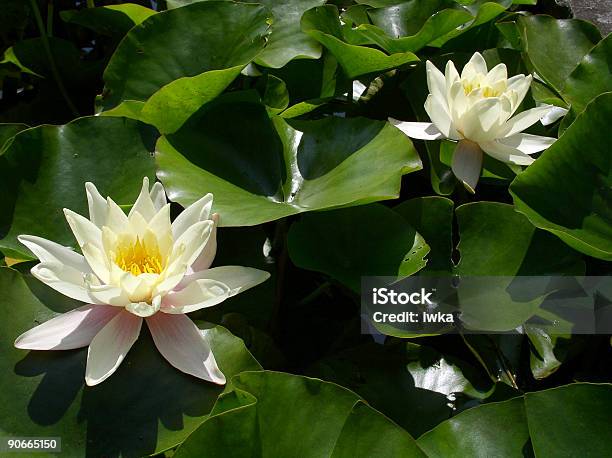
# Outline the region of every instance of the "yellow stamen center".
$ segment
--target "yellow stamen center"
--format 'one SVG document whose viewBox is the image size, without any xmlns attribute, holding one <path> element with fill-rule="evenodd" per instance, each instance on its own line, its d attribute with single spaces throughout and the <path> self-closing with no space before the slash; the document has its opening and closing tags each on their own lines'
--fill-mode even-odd
<svg viewBox="0 0 612 458">
<path fill-rule="evenodd" d="M 501 95 L 502 91 L 497 90 L 490 86 L 481 86 L 480 82 L 476 81 L 470 82 L 463 82 L 464 94 L 468 95 L 475 90 L 482 89 L 482 96 L 486 98 L 493 97 L 497 97 Z"/>
<path fill-rule="evenodd" d="M 161 256 L 157 247 L 147 247 L 138 237 L 132 245 L 126 244 L 118 247 L 117 253 L 115 258 L 115 262 L 121 269 L 134 275 L 139 275 L 145 273 L 149 273 L 160 274 L 163 269 Z"/>
</svg>

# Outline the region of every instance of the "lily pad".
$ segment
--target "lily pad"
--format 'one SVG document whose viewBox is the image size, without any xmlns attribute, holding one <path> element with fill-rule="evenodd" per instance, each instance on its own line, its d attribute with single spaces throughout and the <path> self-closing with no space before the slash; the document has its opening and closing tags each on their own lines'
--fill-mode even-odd
<svg viewBox="0 0 612 458">
<path fill-rule="evenodd" d="M 270 13 L 263 5 L 211 1 L 197 3 L 153 15 L 142 23 L 130 30 L 113 55 L 104 73 L 105 89 L 102 102 L 105 109 L 109 109 L 126 100 L 144 101 L 165 85 L 183 77 L 192 77 L 213 70 L 221 70 L 249 63 L 263 49 L 269 29 Z"/>
<path fill-rule="evenodd" d="M 302 30 L 318 41 L 332 53 L 344 71 L 348 78 L 354 78 L 361 75 L 373 73 L 381 73 L 408 63 L 418 61 L 418 57 L 410 52 L 398 52 L 388 55 L 379 50 L 363 46 L 352 45 L 344 41 L 337 7 L 333 5 L 325 5 L 308 10 L 302 17 Z"/>
<path fill-rule="evenodd" d="M 397 197 L 402 174 L 421 169 L 421 163 L 409 140 L 389 123 L 361 118 L 327 118 L 310 121 L 286 121 L 279 117 L 269 118 L 265 106 L 258 102 L 228 98 L 207 104 L 187 121 L 177 132 L 161 137 L 157 144 L 156 160 L 158 167 L 158 176 L 165 186 L 170 198 L 185 206 L 200 198 L 203 193 L 211 192 L 216 196 L 212 209 L 221 215 L 220 224 L 226 226 L 253 225 L 306 211 L 353 205 Z"/>
<path fill-rule="evenodd" d="M 230 455 L 239 457 L 254 456 L 268 457 L 287 456 L 365 457 L 374 455 L 382 457 L 425 457 L 410 435 L 366 404 L 354 393 L 335 384 L 315 379 L 289 374 L 265 371 L 261 372 L 244 372 L 233 379 L 235 391 L 224 395 L 216 405 L 212 416 L 181 445 L 175 454 L 177 458 Z"/>
<path fill-rule="evenodd" d="M 595 26 L 589 22 L 577 19 L 558 20 L 550 16 L 542 15 L 522 16 L 518 19 L 518 26 L 521 34 L 524 50 L 526 54 L 538 75 L 558 91 L 562 90 L 569 76 L 582 59 L 601 39 L 601 35 Z"/>
<path fill-rule="evenodd" d="M 596 98 L 553 145 L 533 164 L 517 177 L 509 187 L 517 210 L 527 216 L 534 225 L 555 235 L 576 250 L 599 259 L 612 260 L 612 195 L 610 191 L 612 184 L 612 161 L 610 157 L 608 120 L 612 114 L 612 93 L 606 93 Z"/>
<path fill-rule="evenodd" d="M 394 276 L 401 278 L 414 274 L 426 265 L 425 257 L 429 251 L 429 247 L 419 233 L 400 215 L 380 204 L 374 204 L 328 212 L 313 213 L 303 216 L 301 220 L 292 225 L 288 238 L 289 253 L 293 262 L 300 267 L 325 273 L 340 281 L 355 291 L 360 292 L 361 276 Z"/>
<path fill-rule="evenodd" d="M 84 117 L 63 126 L 41 126 L 26 130 L 17 134 L 1 158 L 10 168 L 13 190 L 18 190 L 9 232 L 0 242 L 0 249 L 6 255 L 20 259 L 32 259 L 32 254 L 15 239 L 20 234 L 38 235 L 64 245 L 74 246 L 76 242 L 66 223 L 62 209 L 67 208 L 82 214 L 88 214 L 84 183 L 88 181 L 94 182 L 103 195 L 109 195 L 120 204 L 134 203 L 144 176 L 154 179 L 154 163 L 151 154 L 156 133 L 149 127 L 132 120 L 120 118 Z"/>
</svg>

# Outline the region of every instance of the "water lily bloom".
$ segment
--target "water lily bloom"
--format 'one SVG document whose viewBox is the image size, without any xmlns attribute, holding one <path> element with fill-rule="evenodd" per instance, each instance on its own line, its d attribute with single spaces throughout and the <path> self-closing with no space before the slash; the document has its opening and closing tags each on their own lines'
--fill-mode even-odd
<svg viewBox="0 0 612 458">
<path fill-rule="evenodd" d="M 170 207 L 161 184 L 156 182 L 150 191 L 148 179 L 144 178 L 141 192 L 128 215 L 110 198 L 104 199 L 92 183 L 85 183 L 90 219 L 64 208 L 67 221 L 82 251 L 82 255 L 57 243 L 32 235 L 20 235 L 19 240 L 35 254 L 41 262 L 30 270 L 35 277 L 60 293 L 87 304 L 52 319 L 22 334 L 14 341 L 17 348 L 35 350 L 65 350 L 89 346 L 85 378 L 87 385 L 97 385 L 115 372 L 138 337 L 144 319 L 149 329 L 156 347 L 169 363 L 183 372 L 217 384 L 224 384 L 226 379 L 218 367 L 210 347 L 207 331 L 201 331 L 185 314 L 215 305 L 266 280 L 270 276 L 267 272 L 247 267 L 229 266 L 209 268 L 216 254 L 216 238 L 217 214 L 210 216 L 213 196 L 208 194 L 188 207 L 171 223 Z"/>
<path fill-rule="evenodd" d="M 505 64 L 499 64 L 489 71 L 482 55 L 476 52 L 459 75 L 452 61 L 448 61 L 444 75 L 430 61 L 426 62 L 427 83 L 430 92 L 425 103 L 425 109 L 432 122 L 403 122 L 393 119 L 389 120 L 411 138 L 427 140 L 450 139 L 458 142 L 452 161 L 452 169 L 456 177 L 463 182 L 467 189 L 474 193 L 481 172 L 483 152 L 502 162 L 520 165 L 529 165 L 535 160 L 530 156 L 548 147 L 557 139 L 521 133 L 550 112 L 551 106 L 536 107 L 513 116 L 529 90 L 532 78 L 521 74 L 508 78 Z"/>
</svg>

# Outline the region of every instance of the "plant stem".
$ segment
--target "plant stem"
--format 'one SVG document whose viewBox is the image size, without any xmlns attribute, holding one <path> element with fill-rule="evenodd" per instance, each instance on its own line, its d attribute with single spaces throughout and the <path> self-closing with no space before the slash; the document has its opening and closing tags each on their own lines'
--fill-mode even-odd
<svg viewBox="0 0 612 458">
<path fill-rule="evenodd" d="M 280 324 L 283 319 L 284 311 L 282 310 L 283 306 L 283 288 L 288 257 L 287 248 L 287 235 L 288 225 L 287 220 L 284 218 L 277 222 L 273 242 L 273 248 L 276 253 L 276 286 L 275 297 L 269 327 L 270 334 L 278 340 L 281 328 Z"/>
<path fill-rule="evenodd" d="M 53 29 L 54 9 L 53 0 L 49 0 L 47 7 L 47 19 L 46 26 L 47 24 L 46 30 L 48 38 L 53 36 Z"/>
<path fill-rule="evenodd" d="M 86 4 L 87 8 L 95 8 L 94 0 L 87 0 Z"/>
<path fill-rule="evenodd" d="M 59 90 L 67 105 L 75 117 L 80 116 L 78 111 L 72 102 L 63 84 L 58 70 L 53 57 L 44 24 L 43 23 L 41 14 L 36 0 L 30 0 L 30 4 L 32 9 L 37 26 L 41 35 L 41 39 L 50 64 L 51 70 Z"/>
</svg>

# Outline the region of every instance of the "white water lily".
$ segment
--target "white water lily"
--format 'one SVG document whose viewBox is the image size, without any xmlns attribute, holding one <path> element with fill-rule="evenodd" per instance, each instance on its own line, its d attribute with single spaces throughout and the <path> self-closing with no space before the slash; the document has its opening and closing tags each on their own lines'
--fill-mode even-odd
<svg viewBox="0 0 612 458">
<path fill-rule="evenodd" d="M 22 334 L 15 341 L 16 348 L 36 350 L 64 350 L 89 346 L 85 378 L 87 385 L 96 385 L 114 373 L 138 337 L 144 320 L 148 326 L 156 347 L 169 363 L 183 372 L 217 384 L 224 384 L 226 379 L 218 367 L 210 347 L 207 331 L 202 331 L 184 314 L 217 304 L 266 280 L 270 276 L 267 272 L 247 267 L 231 266 L 209 268 L 216 254 L 216 238 L 217 214 L 210 216 L 213 196 L 208 194 L 188 207 L 171 223 L 170 210 L 162 185 L 156 182 L 149 192 L 149 179 L 144 178 L 141 193 L 127 216 L 111 198 L 104 199 L 92 183 L 85 184 L 89 210 L 89 219 L 67 209 L 63 211 L 83 254 L 43 238 L 29 235 L 20 235 L 18 239 L 35 254 L 41 262 L 30 270 L 36 278 L 64 295 L 87 304 L 56 317 Z"/>
<path fill-rule="evenodd" d="M 489 71 L 482 55 L 476 52 L 459 75 L 453 62 L 448 60 L 444 75 L 428 60 L 426 64 L 427 82 L 430 93 L 425 103 L 425 109 L 432 122 L 403 122 L 393 119 L 388 120 L 410 137 L 425 140 L 447 139 L 459 141 L 452 158 L 452 169 L 456 177 L 462 181 L 468 190 L 474 192 L 482 167 L 483 152 L 502 162 L 520 165 L 529 165 L 535 160 L 530 156 L 548 147 L 557 139 L 521 133 L 550 112 L 552 106 L 540 106 L 513 116 L 529 90 L 532 78 L 521 74 L 508 78 L 505 64 L 499 64 Z"/>
</svg>

